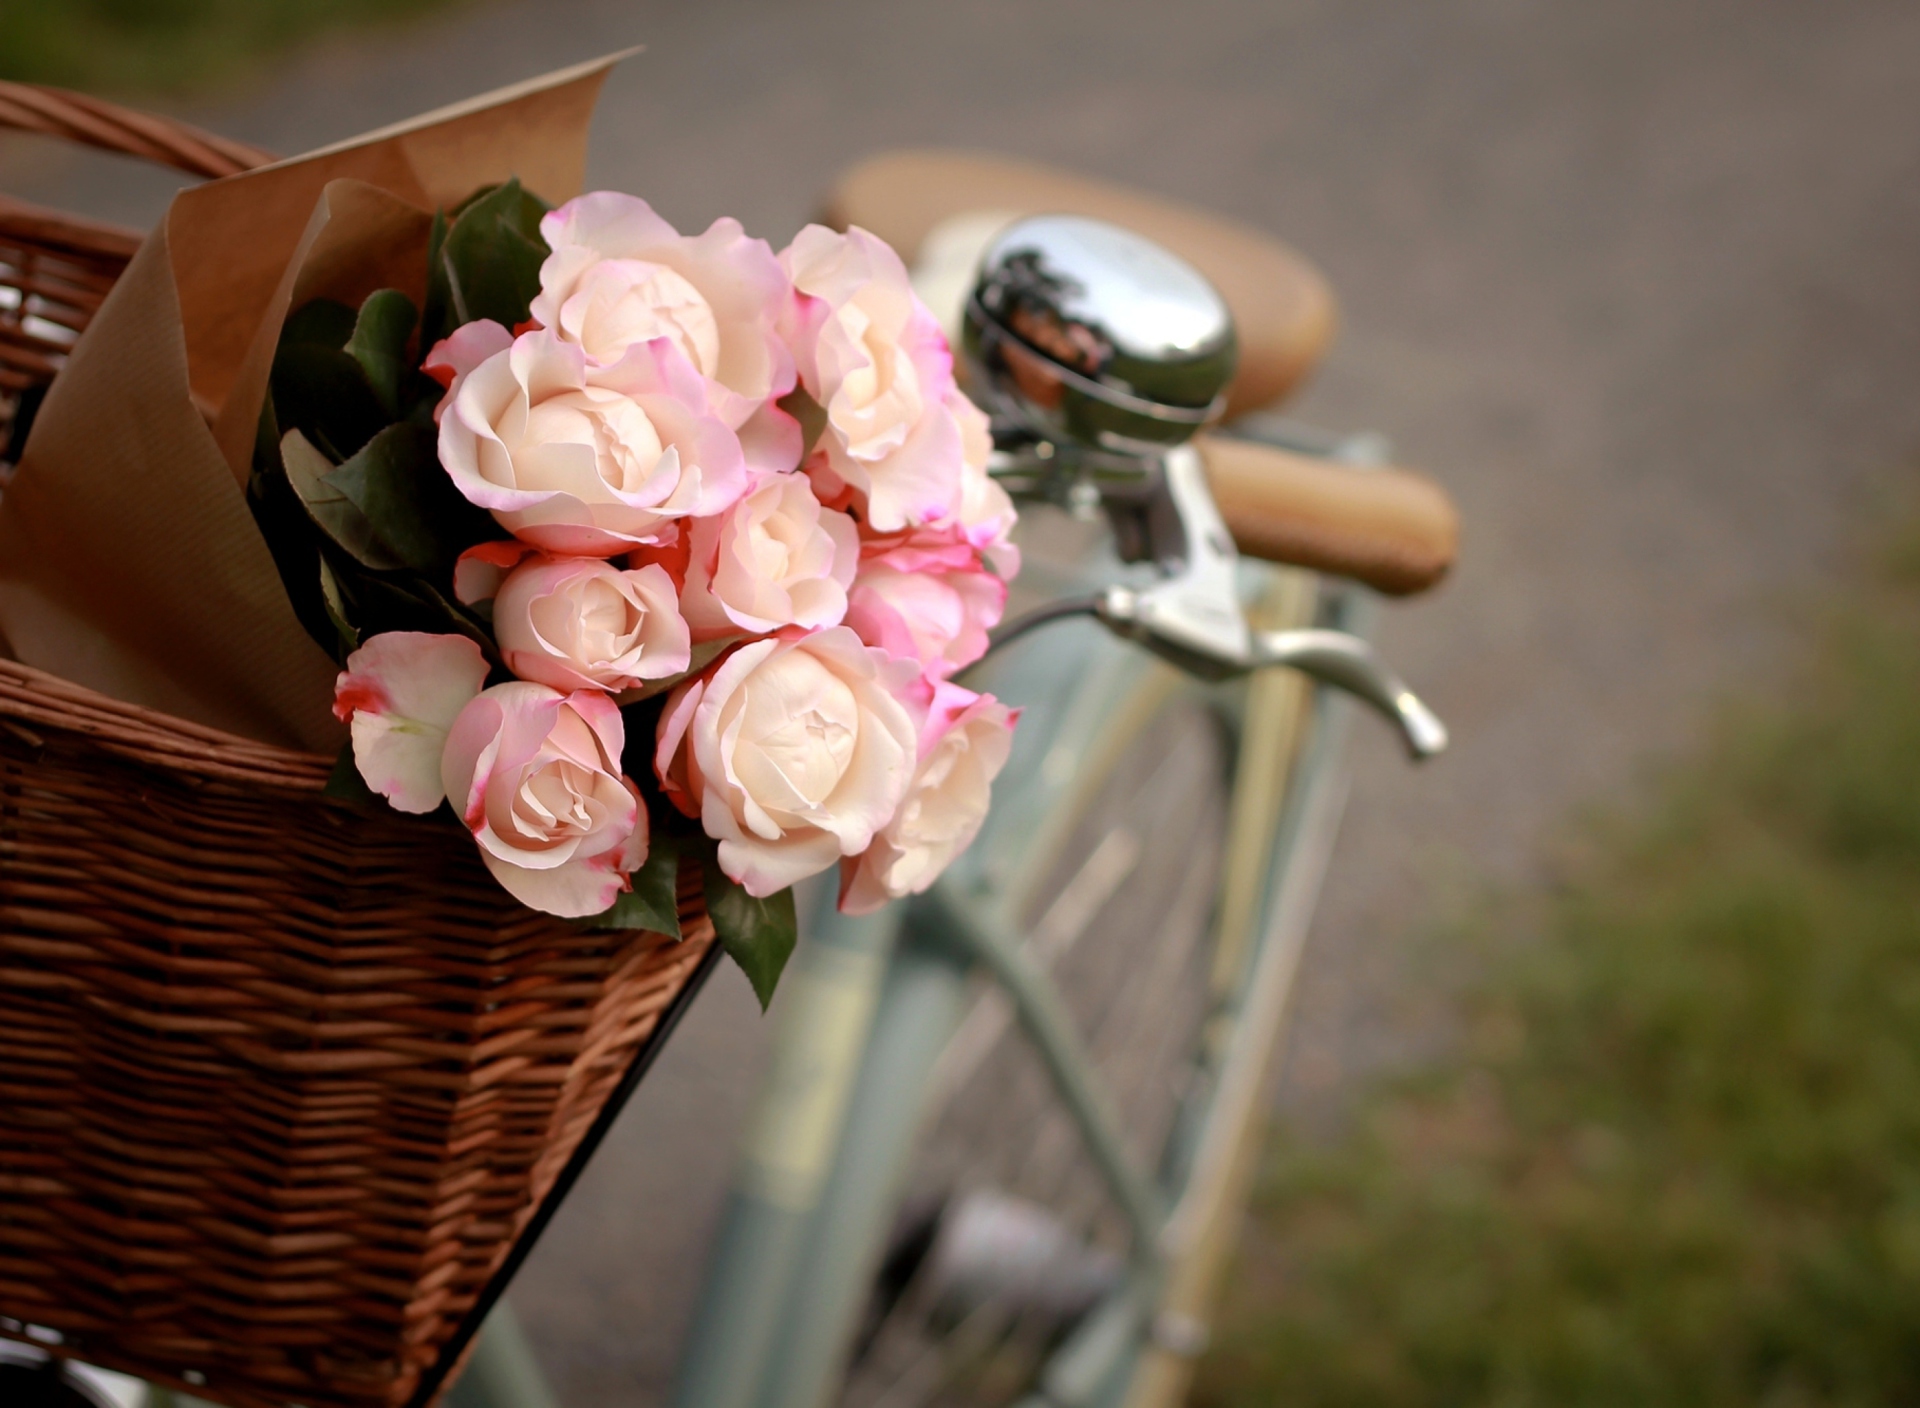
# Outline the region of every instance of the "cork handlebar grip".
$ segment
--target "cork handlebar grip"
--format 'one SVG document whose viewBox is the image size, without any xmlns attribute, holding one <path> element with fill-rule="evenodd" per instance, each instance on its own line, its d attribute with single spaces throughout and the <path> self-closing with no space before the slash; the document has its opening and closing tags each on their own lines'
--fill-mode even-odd
<svg viewBox="0 0 1920 1408">
<path fill-rule="evenodd" d="M 1457 551 L 1458 514 L 1442 487 L 1424 475 L 1400 469 L 1363 469 L 1301 455 L 1257 443 L 1203 435 L 1197 442 L 1216 503 L 1240 550 L 1251 556 L 1354 578 L 1390 595 L 1410 595 L 1435 586 L 1451 567 Z"/>
</svg>

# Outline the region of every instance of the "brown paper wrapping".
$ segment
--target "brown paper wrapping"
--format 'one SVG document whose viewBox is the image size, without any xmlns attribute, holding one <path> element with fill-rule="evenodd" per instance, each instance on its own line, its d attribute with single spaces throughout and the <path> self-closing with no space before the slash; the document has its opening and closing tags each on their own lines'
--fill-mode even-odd
<svg viewBox="0 0 1920 1408">
<path fill-rule="evenodd" d="M 420 300 L 430 211 L 513 175 L 551 203 L 579 193 L 592 107 L 614 54 L 310 154 L 181 192 L 112 291 L 51 388 L 0 510 L 0 630 L 18 659 L 103 693 L 268 743 L 331 753 L 345 738 L 330 710 L 334 664 L 298 623 L 243 495 L 249 454 L 279 328 L 290 308 L 317 295 L 356 301 L 379 286 L 398 287 Z"/>
</svg>

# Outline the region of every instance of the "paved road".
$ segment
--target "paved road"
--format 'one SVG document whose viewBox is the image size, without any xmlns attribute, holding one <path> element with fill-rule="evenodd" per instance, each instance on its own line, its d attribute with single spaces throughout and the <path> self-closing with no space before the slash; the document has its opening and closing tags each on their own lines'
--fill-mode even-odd
<svg viewBox="0 0 1920 1408">
<path fill-rule="evenodd" d="M 1307 1117 L 1335 1110 L 1356 1073 L 1406 1054 L 1425 984 L 1407 966 L 1408 940 L 1469 876 L 1519 880 L 1540 871 L 1545 841 L 1582 804 L 1629 795 L 1644 763 L 1686 739 L 1718 693 L 1768 689 L 1780 600 L 1844 560 L 1850 526 L 1920 451 L 1920 17 L 1911 0 L 1592 0 L 1191 0 L 1185 4 L 823 4 L 801 11 L 766 0 L 695 6 L 550 0 L 476 8 L 396 36 L 324 49 L 196 117 L 241 137 L 291 151 L 636 40 L 652 47 L 610 82 L 597 131 L 592 180 L 644 194 L 685 228 L 729 212 L 778 242 L 799 224 L 836 168 L 869 150 L 903 143 L 964 143 L 1057 161 L 1198 201 L 1286 235 L 1328 269 L 1347 307 L 1343 341 L 1298 410 L 1333 424 L 1378 426 L 1456 491 L 1469 524 L 1465 565 L 1438 600 L 1392 613 L 1385 644 L 1456 729 L 1447 760 L 1414 776 L 1376 730 L 1360 737 L 1356 792 L 1304 979 L 1284 1102 Z M 640 1402 L 664 1374 L 725 1160 L 724 1119 L 740 1105 L 762 1030 L 736 982 L 713 989 L 528 1271 L 517 1298 L 571 1404 Z M 133 220 L 152 217 L 165 188 L 114 165 L 75 164 L 17 143 L 0 151 L 0 185 Z"/>
</svg>

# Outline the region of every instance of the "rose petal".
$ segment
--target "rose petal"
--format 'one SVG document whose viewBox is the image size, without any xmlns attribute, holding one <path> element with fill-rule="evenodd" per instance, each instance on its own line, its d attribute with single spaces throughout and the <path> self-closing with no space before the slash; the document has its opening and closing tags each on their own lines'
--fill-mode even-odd
<svg viewBox="0 0 1920 1408">
<path fill-rule="evenodd" d="M 950 402 L 953 391 L 952 356 L 937 320 L 918 300 L 899 256 L 880 239 L 855 226 L 840 234 L 817 225 L 804 228 L 780 257 L 800 297 L 786 323 L 804 386 L 827 415 L 818 446 L 836 478 L 865 499 L 864 519 L 881 533 L 949 518 L 960 506 L 968 445 Z"/>
<path fill-rule="evenodd" d="M 453 576 L 453 586 L 457 600 L 470 606 L 495 597 L 506 574 L 535 549 L 515 539 L 480 543 L 464 551 L 456 561 Z"/>
<path fill-rule="evenodd" d="M 610 857 L 578 858 L 553 868 L 535 869 L 517 865 L 484 850 L 481 857 L 492 875 L 509 894 L 531 909 L 566 918 L 590 917 L 605 912 L 630 883 L 626 874 L 617 869 Z"/>
<path fill-rule="evenodd" d="M 589 366 L 582 350 L 542 328 L 515 337 L 510 346 L 455 376 L 440 419 L 438 456 L 455 486 L 469 501 L 488 510 L 513 535 L 554 554 L 609 556 L 668 537 L 682 516 L 718 512 L 744 491 L 747 474 L 738 437 L 707 406 L 705 383 L 663 339 L 635 346 L 612 366 Z"/>
<path fill-rule="evenodd" d="M 461 326 L 431 349 L 423 363 L 423 370 L 450 390 L 435 410 L 436 423 L 450 400 L 452 382 L 511 346 L 514 335 L 496 321 L 478 320 Z"/>
<path fill-rule="evenodd" d="M 552 253 L 541 269 L 541 291 L 532 304 L 535 318 L 590 345 L 596 363 L 617 362 L 630 342 L 656 337 L 668 342 L 707 383 L 709 406 L 731 428 L 739 428 L 758 408 L 785 395 L 796 384 L 793 354 L 779 333 L 793 303 L 793 292 L 782 265 L 766 242 L 746 236 L 738 221 L 723 217 L 698 236 L 682 236 L 638 197 L 612 192 L 590 192 L 545 216 L 541 229 Z"/>
<path fill-rule="evenodd" d="M 445 797 L 441 774 L 441 754 L 450 726 L 483 686 L 489 668 L 477 644 L 464 636 L 391 631 L 373 637 L 351 655 L 336 682 L 335 714 L 350 724 L 355 763 L 367 785 L 401 811 L 418 814 L 433 811 Z"/>
</svg>

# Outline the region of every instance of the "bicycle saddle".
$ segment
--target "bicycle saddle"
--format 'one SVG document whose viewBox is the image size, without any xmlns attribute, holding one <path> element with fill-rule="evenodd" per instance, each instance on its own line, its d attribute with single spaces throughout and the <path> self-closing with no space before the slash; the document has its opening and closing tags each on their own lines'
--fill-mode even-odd
<svg viewBox="0 0 1920 1408">
<path fill-rule="evenodd" d="M 883 152 L 846 170 L 828 197 L 822 219 L 837 228 L 857 223 L 892 244 L 911 265 L 930 231 L 953 217 L 973 212 L 1004 213 L 1008 218 L 1043 213 L 1088 216 L 1112 222 L 1166 247 L 1205 275 L 1229 305 L 1239 336 L 1239 365 L 1227 392 L 1227 418 L 1276 402 L 1311 370 L 1330 342 L 1336 325 L 1335 303 L 1328 283 L 1304 257 L 1272 237 L 1187 206 L 1111 183 L 1029 163 L 975 153 L 926 149 Z"/>
</svg>

